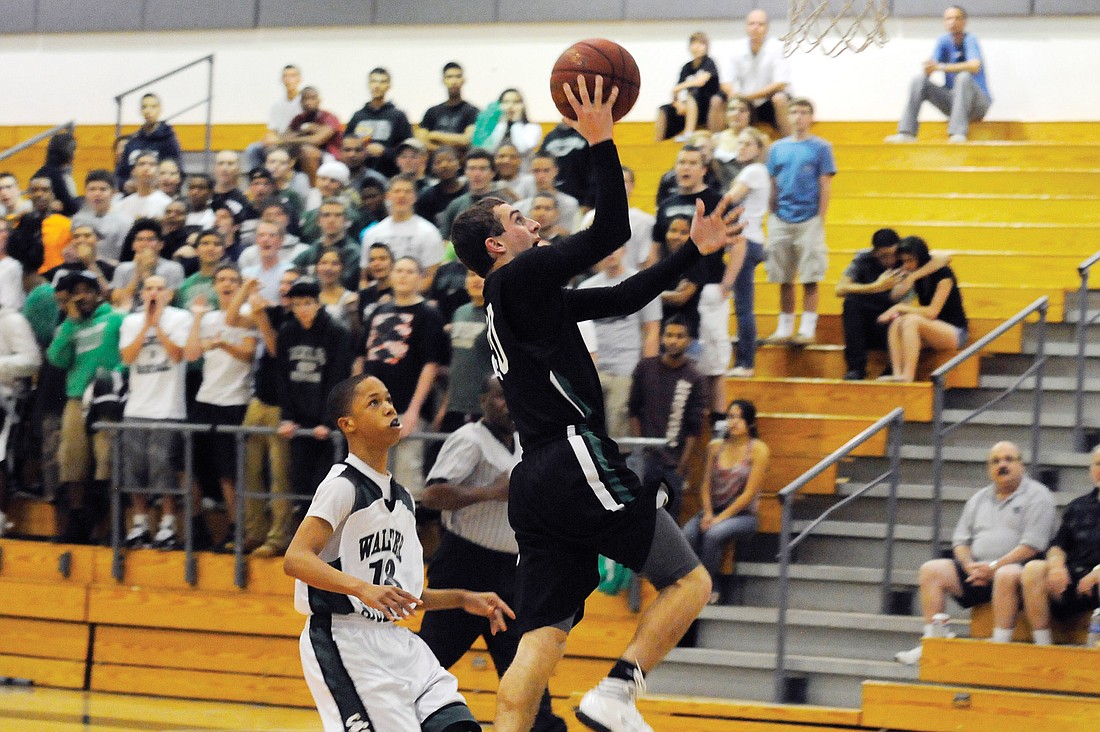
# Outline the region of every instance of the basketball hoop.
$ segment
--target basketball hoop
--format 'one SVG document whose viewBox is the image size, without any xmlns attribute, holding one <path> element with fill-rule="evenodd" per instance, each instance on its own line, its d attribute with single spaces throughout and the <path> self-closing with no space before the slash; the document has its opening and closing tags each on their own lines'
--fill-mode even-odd
<svg viewBox="0 0 1100 732">
<path fill-rule="evenodd" d="M 858 53 L 872 45 L 883 46 L 888 40 L 885 30 L 885 23 L 889 16 L 889 0 L 789 0 L 790 30 L 781 39 L 784 43 L 784 55 L 791 56 L 797 50 L 809 52 L 819 47 L 827 56 L 835 57 L 847 50 Z"/>
</svg>

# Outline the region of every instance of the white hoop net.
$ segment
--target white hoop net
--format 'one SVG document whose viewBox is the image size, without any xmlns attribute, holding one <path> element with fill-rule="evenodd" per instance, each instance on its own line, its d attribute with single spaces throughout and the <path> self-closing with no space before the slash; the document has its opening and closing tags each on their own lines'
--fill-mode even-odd
<svg viewBox="0 0 1100 732">
<path fill-rule="evenodd" d="M 828 56 L 835 57 L 847 50 L 858 53 L 872 45 L 883 46 L 888 40 L 885 25 L 890 13 L 889 0 L 789 0 L 790 29 L 783 38 L 785 56 L 792 56 L 797 49 L 808 53 L 818 48 Z"/>
</svg>

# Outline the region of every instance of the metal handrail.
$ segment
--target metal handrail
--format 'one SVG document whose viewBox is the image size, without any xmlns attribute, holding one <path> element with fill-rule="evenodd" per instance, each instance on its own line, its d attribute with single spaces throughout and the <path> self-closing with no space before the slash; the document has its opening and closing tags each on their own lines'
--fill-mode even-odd
<svg viewBox="0 0 1100 732">
<path fill-rule="evenodd" d="M 1087 326 L 1097 321 L 1100 316 L 1100 310 L 1089 319 L 1088 314 L 1088 281 L 1091 267 L 1100 261 L 1100 252 L 1097 252 L 1082 262 L 1077 268 L 1081 281 L 1078 300 L 1079 312 L 1076 330 L 1077 348 L 1074 435 L 1074 444 L 1077 449 L 1083 451 L 1087 448 L 1084 437 L 1084 388 L 1086 359 L 1085 355 Z"/>
<path fill-rule="evenodd" d="M 212 113 L 214 54 L 209 54 L 164 73 L 154 78 L 122 92 L 114 96 L 116 107 L 116 117 L 115 134 L 117 139 L 122 133 L 123 100 L 128 96 L 136 92 L 144 90 L 152 85 L 198 65 L 204 63 L 208 63 L 207 87 L 207 93 L 205 97 L 197 102 L 169 116 L 165 117 L 163 121 L 167 122 L 201 105 L 206 105 L 204 157 L 204 165 L 208 170 L 211 166 L 212 138 Z"/>
<path fill-rule="evenodd" d="M 830 515 L 861 497 L 870 490 L 888 481 L 889 491 L 887 502 L 887 526 L 884 551 L 884 568 L 881 592 L 881 608 L 883 613 L 888 612 L 892 579 L 893 542 L 897 511 L 897 492 L 900 476 L 901 433 L 904 422 L 904 411 L 899 406 L 879 419 L 782 489 L 778 494 L 782 511 L 779 551 L 777 555 L 779 566 L 777 636 L 776 664 L 774 673 L 775 697 L 777 703 L 785 702 L 787 613 L 789 601 L 789 574 L 792 551 Z M 890 462 L 888 470 L 855 492 L 829 507 L 794 538 L 789 538 L 792 531 L 792 510 L 795 497 L 807 484 L 883 430 L 889 428 L 887 452 Z"/>
<path fill-rule="evenodd" d="M 1045 348 L 1047 315 L 1049 304 L 1049 298 L 1044 296 L 1039 298 L 965 349 L 933 372 L 931 376 L 934 387 L 933 428 L 933 460 L 932 553 L 933 557 L 939 556 L 942 515 L 942 497 L 943 447 L 944 439 L 956 429 L 966 424 L 1013 393 L 1030 377 L 1035 375 L 1029 460 L 1032 470 L 1038 469 L 1040 450 L 1040 419 L 1044 365 L 1046 361 Z M 1036 354 L 1031 365 L 1011 385 L 985 404 L 975 408 L 949 427 L 944 427 L 944 408 L 947 375 L 959 365 L 975 355 L 988 344 L 1037 311 L 1039 315 Z"/>
<path fill-rule="evenodd" d="M 66 131 L 73 132 L 75 129 L 75 123 L 72 119 L 68 121 L 51 128 L 15 145 L 8 149 L 0 152 L 0 161 L 4 160 L 28 149 L 39 143 L 52 137 L 59 132 Z"/>
</svg>

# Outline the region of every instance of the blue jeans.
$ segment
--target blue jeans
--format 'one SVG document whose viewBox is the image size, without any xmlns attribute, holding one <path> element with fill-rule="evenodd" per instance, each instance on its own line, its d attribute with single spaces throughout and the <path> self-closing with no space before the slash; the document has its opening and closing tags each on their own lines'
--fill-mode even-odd
<svg viewBox="0 0 1100 732">
<path fill-rule="evenodd" d="M 700 512 L 689 521 L 683 528 L 684 535 L 712 577 L 716 577 L 721 567 L 723 551 L 728 542 L 748 537 L 756 532 L 758 525 L 757 515 L 742 513 L 724 520 L 713 526 L 705 533 L 701 531 L 702 512 Z"/>
<path fill-rule="evenodd" d="M 737 323 L 738 337 L 735 354 L 735 367 L 754 368 L 757 339 L 757 327 L 754 309 L 755 287 L 754 279 L 756 267 L 765 260 L 764 245 L 758 242 L 748 241 L 744 263 L 734 282 L 733 289 L 734 306 Z"/>
</svg>

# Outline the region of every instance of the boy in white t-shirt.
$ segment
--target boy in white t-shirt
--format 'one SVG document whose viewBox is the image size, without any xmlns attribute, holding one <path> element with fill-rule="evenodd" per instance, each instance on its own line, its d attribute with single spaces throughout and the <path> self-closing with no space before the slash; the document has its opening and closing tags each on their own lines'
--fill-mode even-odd
<svg viewBox="0 0 1100 732">
<path fill-rule="evenodd" d="M 129 368 L 129 396 L 122 416 L 128 421 L 162 422 L 168 420 L 182 421 L 186 418 L 185 389 L 186 360 L 184 350 L 192 320 L 189 312 L 168 305 L 174 295 L 161 275 L 145 277 L 141 292 L 143 310 L 126 316 L 121 324 L 119 341 L 121 358 Z M 162 516 L 156 537 L 150 537 L 148 518 L 148 493 L 133 493 L 132 527 L 126 538 L 127 546 L 142 546 L 152 538 L 155 546 L 166 549 L 178 548 L 175 511 L 175 496 L 168 493 L 179 489 L 175 464 L 180 442 L 178 432 L 131 430 L 122 431 L 123 479 L 127 489 L 147 488 L 153 493 L 162 493 Z"/>
<path fill-rule="evenodd" d="M 193 321 L 184 351 L 186 359 L 193 361 L 202 358 L 202 381 L 195 398 L 192 421 L 198 424 L 227 425 L 240 426 L 243 421 L 252 390 L 252 372 L 257 345 L 257 331 L 225 324 L 231 302 L 243 283 L 237 265 L 223 262 L 214 269 L 213 286 L 218 299 L 217 309 L 211 309 L 204 295 L 197 296 L 190 307 Z M 232 511 L 236 504 L 235 491 L 237 468 L 237 439 L 229 435 L 200 434 L 195 436 L 197 454 L 213 462 L 227 509 Z M 235 534 L 235 524 L 229 526 L 229 535 Z"/>
<path fill-rule="evenodd" d="M 321 484 L 285 555 L 284 572 L 296 578 L 295 608 L 309 617 L 299 643 L 304 674 L 327 732 L 359 729 L 380 732 L 456 732 L 481 729 L 457 689 L 457 679 L 442 668 L 426 644 L 408 629 L 393 624 L 422 606 L 426 610 L 457 609 L 488 618 L 493 633 L 506 629 L 505 617 L 514 618 L 514 612 L 493 592 L 424 588 L 423 550 L 417 537 L 412 497 L 387 471 L 387 452 L 399 441 L 402 423 L 383 382 L 363 374 L 340 382 L 330 392 L 326 407 L 348 442 L 349 456 L 333 466 Z"/>
</svg>

